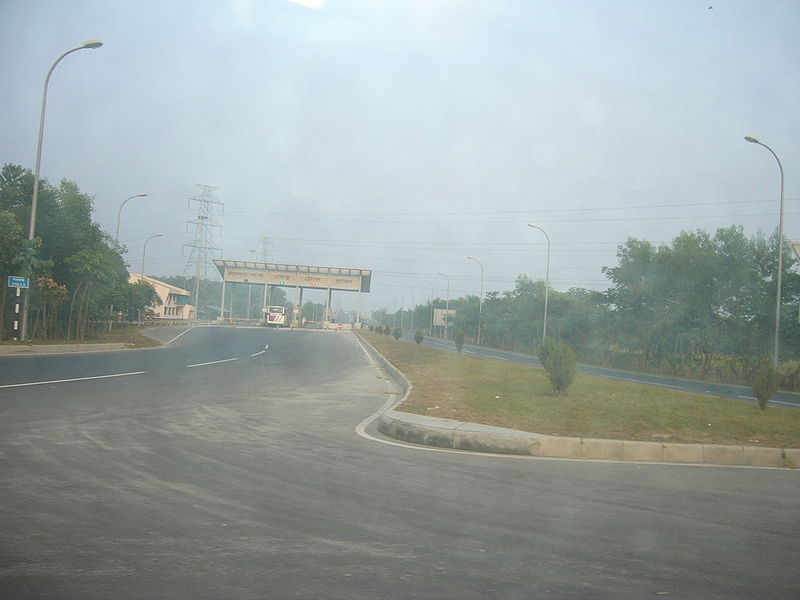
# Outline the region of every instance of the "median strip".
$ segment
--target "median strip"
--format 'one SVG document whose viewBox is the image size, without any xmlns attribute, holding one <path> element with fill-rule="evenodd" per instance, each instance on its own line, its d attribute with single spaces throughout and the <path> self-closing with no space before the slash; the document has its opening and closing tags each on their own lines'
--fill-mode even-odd
<svg viewBox="0 0 800 600">
<path fill-rule="evenodd" d="M 362 331 L 364 345 L 407 393 L 399 410 L 385 410 L 374 425 L 385 435 L 414 443 L 441 447 L 550 457 L 694 464 L 718 464 L 747 466 L 798 467 L 800 462 L 797 432 L 800 427 L 800 414 L 778 406 L 764 411 L 746 402 L 702 396 L 660 386 L 644 388 L 642 384 L 579 375 L 568 394 L 554 395 L 543 370 L 445 353 L 383 338 Z"/>
</svg>

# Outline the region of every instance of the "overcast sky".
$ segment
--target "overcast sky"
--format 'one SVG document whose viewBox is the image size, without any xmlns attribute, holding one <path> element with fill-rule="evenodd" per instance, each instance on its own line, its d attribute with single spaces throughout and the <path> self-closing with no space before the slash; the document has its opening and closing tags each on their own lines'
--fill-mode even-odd
<svg viewBox="0 0 800 600">
<path fill-rule="evenodd" d="M 374 269 L 373 292 L 365 300 L 369 308 L 397 308 L 427 301 L 432 291 L 444 298 L 448 273 L 453 297 L 480 292 L 480 268 L 465 256 L 475 255 L 485 266 L 485 291 L 512 289 L 518 274 L 544 279 L 546 251 L 545 235 L 525 225 L 537 222 L 552 240 L 551 283 L 555 289 L 608 287 L 600 267 L 616 265 L 616 247 L 630 237 L 668 243 L 682 231 L 742 225 L 748 234 L 773 231 L 778 222 L 779 170 L 770 152 L 742 138 L 754 134 L 778 153 L 786 171 L 786 235 L 800 239 L 800 4 L 795 0 L 746 1 L 324 0 L 58 1 L 0 0 L 0 160 L 33 168 L 42 86 L 48 68 L 61 53 L 95 37 L 104 47 L 70 54 L 57 68 L 50 82 L 42 172 L 52 183 L 68 177 L 95 198 L 95 220 L 113 235 L 119 203 L 130 195 L 146 191 L 150 196 L 129 201 L 122 214 L 121 237 L 133 270 L 138 269 L 143 241 L 153 233 L 165 233 L 147 245 L 147 271 L 154 275 L 184 274 L 197 208 L 188 201 L 206 183 L 225 206 L 216 216 L 215 241 L 228 259 L 251 259 L 262 237 L 271 239 L 271 258 L 279 262 Z M 339 293 L 336 304 L 347 307 L 354 295 Z"/>
</svg>

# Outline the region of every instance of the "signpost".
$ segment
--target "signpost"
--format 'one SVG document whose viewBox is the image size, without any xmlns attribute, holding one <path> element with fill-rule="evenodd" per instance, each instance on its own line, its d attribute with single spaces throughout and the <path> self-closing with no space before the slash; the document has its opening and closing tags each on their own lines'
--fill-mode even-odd
<svg viewBox="0 0 800 600">
<path fill-rule="evenodd" d="M 20 294 L 20 290 L 29 288 L 30 281 L 28 277 L 16 276 L 8 276 L 7 286 L 11 288 L 16 288 L 16 293 L 15 312 L 13 330 L 14 331 L 13 340 L 17 342 L 18 338 L 17 333 L 19 329 L 19 318 L 20 306 L 19 302 Z"/>
</svg>

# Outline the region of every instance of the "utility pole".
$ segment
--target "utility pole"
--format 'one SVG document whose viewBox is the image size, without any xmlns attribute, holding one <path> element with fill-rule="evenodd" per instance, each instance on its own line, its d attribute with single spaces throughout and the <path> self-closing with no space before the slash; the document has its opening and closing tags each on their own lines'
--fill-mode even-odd
<svg viewBox="0 0 800 600">
<path fill-rule="evenodd" d="M 221 257 L 222 249 L 213 242 L 213 228 L 222 226 L 213 221 L 214 205 L 225 206 L 214 195 L 215 187 L 201 184 L 197 184 L 201 191 L 199 195 L 189 198 L 189 207 L 193 201 L 198 203 L 198 213 L 197 218 L 187 221 L 187 224 L 195 226 L 195 237 L 193 241 L 183 245 L 191 249 L 191 253 L 188 259 L 186 269 L 187 274 L 194 272 L 195 282 L 195 287 L 193 296 L 196 310 L 195 318 L 199 320 L 200 306 L 199 292 L 201 279 L 205 279 L 207 274 L 209 260 L 216 254 Z M 224 313 L 219 316 L 224 319 Z"/>
</svg>

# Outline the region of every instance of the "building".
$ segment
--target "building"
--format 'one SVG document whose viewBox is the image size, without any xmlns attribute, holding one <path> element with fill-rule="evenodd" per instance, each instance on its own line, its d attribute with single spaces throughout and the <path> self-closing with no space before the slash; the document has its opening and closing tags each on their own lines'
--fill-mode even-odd
<svg viewBox="0 0 800 600">
<path fill-rule="evenodd" d="M 190 304 L 191 298 L 191 293 L 178 287 L 138 273 L 131 272 L 129 275 L 129 282 L 134 283 L 143 280 L 153 286 L 157 294 L 161 300 L 161 304 L 154 307 L 155 318 L 163 320 L 194 320 L 196 313 L 195 307 Z"/>
</svg>

